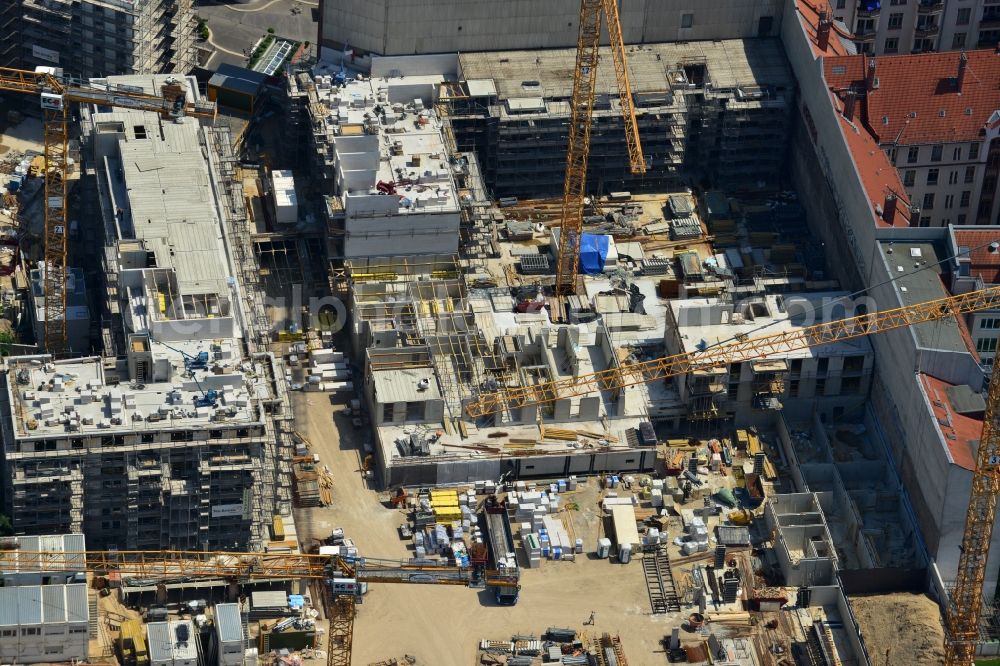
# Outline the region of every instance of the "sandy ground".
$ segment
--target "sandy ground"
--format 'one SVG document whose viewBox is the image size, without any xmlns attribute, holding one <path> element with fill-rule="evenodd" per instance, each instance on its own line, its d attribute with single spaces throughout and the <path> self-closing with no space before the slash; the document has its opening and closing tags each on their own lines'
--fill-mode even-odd
<svg viewBox="0 0 1000 666">
<path fill-rule="evenodd" d="M 10 126 L 0 135 L 0 145 L 10 150 L 23 152 L 28 150 L 32 150 L 41 152 L 43 148 L 42 141 L 42 125 L 41 120 L 34 118 L 26 118 L 16 125 Z"/>
<path fill-rule="evenodd" d="M 924 594 L 895 593 L 886 595 L 851 597 L 850 601 L 858 620 L 871 656 L 880 665 L 895 666 L 930 665 L 943 663 L 944 657 L 943 643 L 944 639 L 942 620 L 939 605 Z"/>
<path fill-rule="evenodd" d="M 542 568 L 523 571 L 520 602 L 514 607 L 496 607 L 487 592 L 458 587 L 391 584 L 374 585 L 358 609 L 354 635 L 354 665 L 411 653 L 424 666 L 469 666 L 475 662 L 477 645 L 482 638 L 505 639 L 516 633 L 539 634 L 552 625 L 581 630 L 591 611 L 597 612 L 593 632 L 619 634 L 632 666 L 666 663 L 659 643 L 680 620 L 676 615 L 651 615 L 641 564 L 637 561 L 624 565 L 583 557 L 574 562 L 543 562 Z M 303 542 L 326 535 L 333 526 L 343 527 L 364 554 L 373 557 L 407 557 L 406 543 L 399 539 L 396 527 L 405 520 L 400 512 L 385 508 L 362 481 L 357 444 L 367 433 L 353 430 L 345 418 L 333 414 L 343 406 L 333 405 L 324 393 L 298 393 L 294 398 L 297 426 L 335 475 L 334 506 L 320 509 L 300 509 L 296 511 L 297 530 Z M 585 539 L 586 550 L 593 550 L 598 531 L 597 506 L 582 502 L 579 511 L 573 512 L 576 533 Z"/>
</svg>

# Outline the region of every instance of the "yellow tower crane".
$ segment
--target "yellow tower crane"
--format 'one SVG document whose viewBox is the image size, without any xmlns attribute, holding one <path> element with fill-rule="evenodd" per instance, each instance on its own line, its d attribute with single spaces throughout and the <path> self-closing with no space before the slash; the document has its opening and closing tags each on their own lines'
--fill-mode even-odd
<svg viewBox="0 0 1000 666">
<path fill-rule="evenodd" d="M 606 18 L 624 124 L 631 173 L 644 174 L 646 169 L 638 131 L 617 4 L 616 0 L 581 0 L 579 31 L 570 115 L 569 134 L 561 212 L 561 224 L 557 260 L 556 292 L 560 295 L 575 294 L 579 263 L 579 245 L 582 232 L 586 180 L 602 25 L 602 17 Z"/>
<path fill-rule="evenodd" d="M 759 337 L 743 337 L 695 352 L 679 354 L 584 375 L 529 386 L 507 387 L 480 394 L 465 407 L 470 417 L 479 417 L 603 390 L 618 391 L 630 386 L 669 378 L 704 369 L 764 358 L 772 355 L 844 341 L 937 320 L 1000 307 L 1000 286 L 983 290 Z M 947 628 L 945 649 L 947 666 L 971 666 L 979 636 L 984 578 L 996 511 L 997 495 L 1000 490 L 1000 388 L 1000 372 L 994 372 L 988 387 L 983 428 L 977 453 L 955 588 L 946 605 Z"/>
<path fill-rule="evenodd" d="M 128 88 L 65 82 L 49 68 L 40 68 L 36 72 L 0 67 L 0 90 L 34 95 L 39 98 L 44 115 L 43 132 L 44 176 L 44 243 L 42 276 L 45 349 L 54 355 L 64 354 L 68 348 L 66 315 L 67 281 L 67 219 L 68 111 L 70 103 L 83 103 L 156 112 L 166 117 L 178 118 L 186 115 L 214 119 L 217 113 L 214 102 L 200 101 L 195 104 L 187 103 L 185 86 L 177 79 L 169 80 L 161 89 L 159 96 Z"/>
<path fill-rule="evenodd" d="M 11 548 L 12 540 L 8 538 L 0 546 L 0 569 L 7 571 L 49 573 L 86 571 L 102 575 L 119 572 L 123 579 L 135 578 L 165 582 L 195 579 L 216 579 L 239 583 L 273 580 L 323 580 L 323 605 L 330 624 L 328 633 L 327 666 L 351 666 L 354 618 L 360 583 L 400 583 L 467 586 L 480 582 L 485 585 L 515 587 L 519 585 L 517 579 L 497 571 L 480 571 L 475 568 L 363 558 L 351 560 L 338 556 L 258 552 L 136 551 L 68 551 L 64 552 L 28 551 Z"/>
</svg>

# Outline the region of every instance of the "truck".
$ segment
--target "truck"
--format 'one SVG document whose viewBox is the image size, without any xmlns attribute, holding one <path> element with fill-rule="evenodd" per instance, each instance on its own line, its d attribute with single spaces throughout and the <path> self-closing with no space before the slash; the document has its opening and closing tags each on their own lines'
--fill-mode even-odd
<svg viewBox="0 0 1000 666">
<path fill-rule="evenodd" d="M 508 519 L 506 502 L 499 501 L 495 495 L 491 495 L 484 504 L 484 508 L 480 518 L 480 524 L 487 536 L 490 563 L 498 576 L 505 580 L 505 585 L 491 585 L 498 605 L 512 606 L 517 603 L 519 595 L 519 586 L 515 583 L 519 578 L 519 574 L 511 527 Z M 491 577 L 487 574 L 487 584 Z"/>
</svg>

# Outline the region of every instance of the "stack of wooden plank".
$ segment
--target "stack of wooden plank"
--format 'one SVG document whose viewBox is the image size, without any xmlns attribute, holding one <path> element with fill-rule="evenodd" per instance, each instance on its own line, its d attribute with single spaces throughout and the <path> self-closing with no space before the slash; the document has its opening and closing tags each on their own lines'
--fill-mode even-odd
<svg viewBox="0 0 1000 666">
<path fill-rule="evenodd" d="M 332 504 L 332 475 L 320 467 L 311 456 L 295 457 L 292 465 L 295 497 L 297 506 L 306 507 L 327 506 Z"/>
</svg>

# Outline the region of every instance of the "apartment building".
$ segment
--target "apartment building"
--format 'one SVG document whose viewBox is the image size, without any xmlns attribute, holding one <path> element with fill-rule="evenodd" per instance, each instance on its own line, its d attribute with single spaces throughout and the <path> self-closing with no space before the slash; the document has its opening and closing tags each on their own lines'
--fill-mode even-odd
<svg viewBox="0 0 1000 666">
<path fill-rule="evenodd" d="M 267 351 L 254 344 L 261 321 L 251 306 L 253 289 L 230 276 L 243 276 L 244 263 L 253 270 L 253 257 L 240 261 L 230 223 L 234 213 L 222 164 L 230 139 L 192 118 L 166 119 L 149 112 L 81 110 L 85 148 L 93 153 L 104 232 L 104 291 L 105 347 L 109 356 L 61 360 L 40 356 L 10 358 L 3 369 L 0 423 L 4 445 L 4 508 L 18 534 L 85 532 L 92 547 L 131 549 L 246 549 L 262 543 L 273 514 L 290 511 L 288 469 L 277 451 L 284 441 L 274 420 L 283 403 L 283 375 Z M 157 91 L 168 75 L 111 78 L 108 83 Z M 188 96 L 195 101 L 198 87 L 188 79 Z"/>
<path fill-rule="evenodd" d="M 725 41 L 651 44 L 629 48 L 628 68 L 647 171 L 642 177 L 631 174 L 624 140 L 624 128 L 610 52 L 603 53 L 599 64 L 588 170 L 589 190 L 594 192 L 627 191 L 695 184 L 737 188 L 765 181 L 776 183 L 783 172 L 790 117 L 794 104 L 794 83 L 779 43 L 769 38 Z M 444 96 L 459 149 L 476 152 L 487 187 L 500 196 L 553 196 L 562 193 L 575 49 L 562 50 L 462 53 L 457 57 L 461 89 Z"/>
<path fill-rule="evenodd" d="M 326 180 L 328 211 L 331 223 L 339 230 L 330 247 L 331 256 L 355 257 L 443 253 L 457 253 L 461 216 L 456 175 L 462 169 L 448 156 L 442 122 L 434 105 L 437 86 L 443 78 L 439 75 L 409 77 L 376 73 L 371 77 L 356 78 L 339 85 L 333 75 L 319 75 L 314 83 L 304 74 L 289 81 L 290 94 L 302 111 L 307 108 L 315 165 Z"/>
<path fill-rule="evenodd" d="M 993 0 L 829 0 L 830 15 L 852 33 L 852 40 L 858 53 L 882 55 L 983 48 L 992 48 L 1000 39 L 1000 4 Z"/>
<path fill-rule="evenodd" d="M 919 227 L 976 224 L 997 224 L 1000 211 L 998 188 L 1000 169 L 1000 49 L 982 49 L 959 53 L 954 52 L 872 58 L 862 55 L 825 59 L 825 79 L 843 103 L 842 115 L 850 122 L 868 132 L 897 168 L 911 206 L 911 224 Z"/>
<path fill-rule="evenodd" d="M 869 389 L 874 362 L 873 352 L 866 338 L 790 352 L 781 356 L 733 364 L 727 367 L 704 368 L 672 379 L 686 409 L 686 419 L 690 422 L 713 420 L 747 423 L 767 420 L 770 410 L 781 410 L 790 420 L 800 419 L 818 413 L 831 420 L 862 409 Z M 714 298 L 700 298 L 672 301 L 668 307 L 664 340 L 668 354 L 693 353 L 711 346 L 747 335 L 762 336 L 851 315 L 849 303 L 840 292 L 758 296 L 735 304 Z"/>
<path fill-rule="evenodd" d="M 195 65 L 195 19 L 192 0 L 7 0 L 0 12 L 0 35 L 4 46 L 0 47 L 0 60 L 27 69 L 42 66 L 62 67 L 66 74 L 87 78 L 118 74 L 171 72 L 186 73 Z"/>
<path fill-rule="evenodd" d="M 994 286 L 1000 285 L 1000 227 L 995 226 L 973 227 L 963 227 L 951 226 L 947 232 L 947 255 L 952 257 L 949 290 L 953 295 Z M 991 372 L 994 364 L 1000 339 L 1000 310 L 991 310 L 966 314 L 966 324 L 979 360 L 984 368 Z"/>
</svg>

